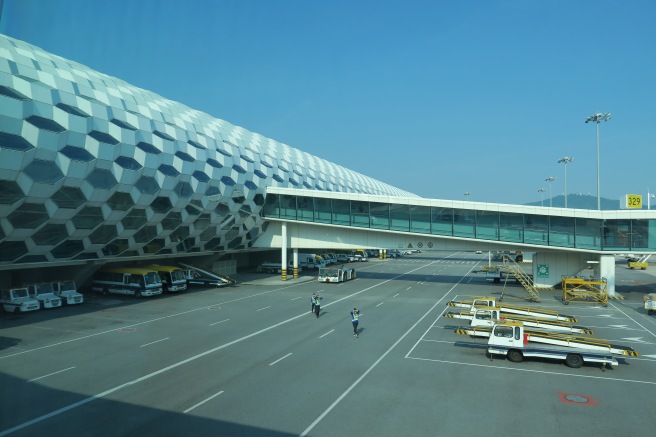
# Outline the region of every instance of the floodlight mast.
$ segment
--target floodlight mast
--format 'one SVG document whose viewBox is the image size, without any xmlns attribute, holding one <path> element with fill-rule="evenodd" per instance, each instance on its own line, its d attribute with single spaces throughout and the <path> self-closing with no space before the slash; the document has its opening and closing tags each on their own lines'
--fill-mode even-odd
<svg viewBox="0 0 656 437">
<path fill-rule="evenodd" d="M 566 156 L 557 161 L 559 162 L 557 163 L 564 163 L 565 165 L 565 177 L 564 181 L 565 201 L 565 208 L 567 208 L 567 199 L 568 195 L 567 190 L 567 164 L 573 161 L 573 157 Z"/>
<path fill-rule="evenodd" d="M 603 121 L 608 121 L 612 118 L 610 113 L 596 113 L 591 116 L 587 117 L 585 123 L 594 122 L 596 125 L 596 137 L 597 159 L 597 198 L 598 210 L 601 210 L 600 203 L 600 152 L 599 129 L 599 124 Z"/>
<path fill-rule="evenodd" d="M 557 180 L 557 178 L 552 176 L 549 177 L 544 180 L 548 182 L 549 182 L 549 187 L 550 207 L 552 207 L 552 188 L 551 186 L 553 181 Z"/>
</svg>

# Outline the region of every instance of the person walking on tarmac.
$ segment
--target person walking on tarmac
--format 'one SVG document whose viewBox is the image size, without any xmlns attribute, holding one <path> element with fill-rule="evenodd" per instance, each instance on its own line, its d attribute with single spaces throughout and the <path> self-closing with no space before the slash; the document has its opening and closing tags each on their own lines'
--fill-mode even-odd
<svg viewBox="0 0 656 437">
<path fill-rule="evenodd" d="M 316 293 L 313 293 L 312 297 L 310 298 L 311 304 L 311 313 L 314 313 L 315 309 L 315 303 Z"/>
<path fill-rule="evenodd" d="M 321 302 L 320 302 L 323 298 L 316 294 L 314 297 L 314 309 L 316 317 L 317 318 L 319 317 L 320 311 Z"/>
<path fill-rule="evenodd" d="M 354 335 L 356 338 L 359 337 L 358 331 L 359 319 L 359 317 L 363 314 L 356 308 L 355 307 L 351 313 L 350 313 L 352 317 L 352 322 Z"/>
</svg>

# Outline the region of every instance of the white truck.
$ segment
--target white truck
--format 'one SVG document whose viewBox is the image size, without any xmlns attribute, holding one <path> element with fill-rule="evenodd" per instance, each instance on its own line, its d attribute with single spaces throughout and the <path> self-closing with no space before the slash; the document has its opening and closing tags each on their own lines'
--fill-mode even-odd
<svg viewBox="0 0 656 437">
<path fill-rule="evenodd" d="M 27 288 L 11 288 L 13 289 L 1 290 L 0 293 L 0 304 L 2 304 L 4 311 L 14 313 L 26 312 L 38 310 L 40 306 L 38 301 L 30 297 Z"/>
<path fill-rule="evenodd" d="M 520 362 L 529 357 L 563 360 L 568 367 L 578 368 L 585 362 L 599 363 L 611 365 L 617 365 L 618 363 L 614 356 L 639 356 L 639 354 L 630 347 L 610 344 L 605 340 L 574 336 L 563 334 L 529 331 L 525 330 L 522 322 L 514 321 L 506 321 L 494 325 L 492 328 L 458 328 L 455 333 L 473 336 L 483 336 L 488 337 L 488 346 L 487 351 L 489 355 L 506 355 L 511 362 Z M 487 331 L 487 335 L 482 335 L 483 331 Z M 536 346 L 529 343 L 540 343 Z"/>
<path fill-rule="evenodd" d="M 558 313 L 552 310 L 532 308 L 532 307 L 501 303 L 494 297 L 475 297 L 471 300 L 455 301 L 451 301 L 447 303 L 447 306 L 457 307 L 469 309 L 473 309 L 478 306 L 489 307 L 495 307 L 500 309 L 501 313 L 514 314 L 526 316 L 538 317 L 543 319 L 567 321 L 572 322 L 577 322 L 576 318 L 572 316 L 564 315 Z"/>
<path fill-rule="evenodd" d="M 476 307 L 468 311 L 462 311 L 457 313 L 451 312 L 444 313 L 445 318 L 470 320 L 470 326 L 475 327 L 490 327 L 505 320 L 522 322 L 527 328 L 558 332 L 584 334 L 590 335 L 594 332 L 590 329 L 582 326 L 575 326 L 569 321 L 552 320 L 535 317 L 508 313 L 502 314 L 498 308 L 494 307 Z"/>
<path fill-rule="evenodd" d="M 643 297 L 644 303 L 644 307 L 647 311 L 648 316 L 656 313 L 656 293 L 651 293 L 644 296 Z"/>
<path fill-rule="evenodd" d="M 299 267 L 310 269 L 318 269 L 327 267 L 326 262 L 320 255 L 313 253 L 298 253 L 298 261 Z"/>
<path fill-rule="evenodd" d="M 62 281 L 55 281 L 51 283 L 54 291 L 55 295 L 62 299 L 64 304 L 69 305 L 79 304 L 83 303 L 84 299 L 83 295 L 77 291 L 75 281 L 71 280 L 64 280 Z"/>
<path fill-rule="evenodd" d="M 355 269 L 349 268 L 321 268 L 319 271 L 318 282 L 333 283 L 344 282 L 356 278 L 356 274 Z"/>
<path fill-rule="evenodd" d="M 54 308 L 61 307 L 62 303 L 62 299 L 61 299 L 55 295 L 53 287 L 49 281 L 45 283 L 39 283 L 31 284 L 27 285 L 27 289 L 30 296 L 31 297 L 39 302 L 40 308 Z"/>
</svg>

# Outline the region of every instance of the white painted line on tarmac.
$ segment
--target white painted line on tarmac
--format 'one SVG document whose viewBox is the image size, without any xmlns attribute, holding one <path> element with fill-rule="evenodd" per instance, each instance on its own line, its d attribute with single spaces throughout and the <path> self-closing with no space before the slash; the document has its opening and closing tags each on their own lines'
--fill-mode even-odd
<svg viewBox="0 0 656 437">
<path fill-rule="evenodd" d="M 266 309 L 271 308 L 271 306 L 268 306 L 261 308 L 255 311 L 261 311 Z"/>
<path fill-rule="evenodd" d="M 147 324 L 191 313 L 197 311 L 204 310 L 214 305 L 209 305 L 198 308 L 153 319 L 113 329 L 92 334 L 43 346 L 14 353 L 2 356 L 0 356 L 0 360 L 24 354 L 49 348 L 73 342 L 90 338 L 97 336 L 120 331 L 125 329 Z M 221 303 L 224 304 L 231 303 L 260 296 L 282 290 L 302 285 L 305 283 L 299 283 L 263 292 L 226 301 Z"/>
<path fill-rule="evenodd" d="M 377 307 L 383 305 L 384 302 L 382 302 L 377 305 L 375 306 Z"/>
<path fill-rule="evenodd" d="M 164 341 L 165 341 L 169 339 L 168 337 L 163 339 L 158 340 L 145 344 L 144 344 L 139 347 L 145 347 L 154 344 Z"/>
<path fill-rule="evenodd" d="M 224 320 L 216 322 L 210 324 L 209 326 L 213 326 L 218 324 L 231 320 L 229 319 L 224 319 Z"/>
<path fill-rule="evenodd" d="M 397 294 L 392 297 L 396 297 L 399 296 L 398 292 Z"/>
<path fill-rule="evenodd" d="M 623 311 L 614 304 L 614 303 L 611 302 L 608 304 L 620 312 L 625 316 L 642 328 L 643 328 L 645 332 L 646 332 L 652 335 L 650 336 L 656 337 L 656 333 L 648 329 L 641 324 Z"/>
<path fill-rule="evenodd" d="M 122 389 L 144 381 L 228 347 L 279 327 L 300 318 L 304 317 L 308 314 L 304 312 L 298 315 L 269 326 L 229 342 L 193 356 L 143 376 L 114 387 L 102 392 L 38 417 L 0 432 L 0 437 L 13 433 L 45 420 L 76 408 L 98 399 L 101 399 Z M 350 298 L 409 274 L 424 267 L 422 266 L 391 278 L 331 302 L 324 306 L 329 306 Z M 394 344 L 360 379 L 362 379 L 383 359 L 426 315 L 415 323 L 415 325 Z M 74 339 L 30 350 L 33 351 L 78 340 Z M 83 337 L 87 338 L 109 332 L 119 331 L 123 327 Z M 167 319 L 175 315 L 170 315 L 153 320 Z M 141 322 L 132 326 L 144 324 L 150 322 Z M 276 290 L 265 292 L 258 295 L 269 293 Z M 321 418 L 329 412 L 327 410 Z M 319 418 L 314 425 L 318 424 Z M 184 313 L 196 311 L 191 310 Z M 241 300 L 248 297 L 237 299 Z"/>
<path fill-rule="evenodd" d="M 269 364 L 269 366 L 272 366 L 286 358 L 293 354 L 292 353 L 288 353 L 288 354 Z"/>
<path fill-rule="evenodd" d="M 579 378 L 584 378 L 599 379 L 613 381 L 636 383 L 651 385 L 656 385 L 656 382 L 652 381 L 635 380 L 616 378 L 610 378 L 598 376 L 574 374 L 571 374 L 559 372 L 553 372 L 511 367 L 480 364 L 442 360 L 425 358 L 405 357 L 414 360 L 434 362 L 449 364 L 463 365 L 496 369 L 516 371 L 553 375 L 574 377 Z"/>
<path fill-rule="evenodd" d="M 193 406 L 184 411 L 183 413 L 187 413 L 201 405 L 209 401 L 223 393 L 225 392 L 223 391 L 221 391 L 217 393 L 204 400 Z"/>
<path fill-rule="evenodd" d="M 296 297 L 291 299 L 292 301 L 295 300 L 302 298 L 302 296 L 298 296 L 300 297 Z"/>
<path fill-rule="evenodd" d="M 413 287 L 409 287 L 405 289 L 407 290 L 406 291 L 411 289 Z"/>
<path fill-rule="evenodd" d="M 332 329 L 332 330 L 320 336 L 319 338 L 322 338 L 330 334 L 336 330 L 334 329 Z"/>
<path fill-rule="evenodd" d="M 70 370 L 75 368 L 75 366 L 74 366 L 56 372 L 50 373 L 46 375 L 41 376 L 27 381 L 27 382 L 31 382 L 44 378 L 57 374 Z"/>
</svg>

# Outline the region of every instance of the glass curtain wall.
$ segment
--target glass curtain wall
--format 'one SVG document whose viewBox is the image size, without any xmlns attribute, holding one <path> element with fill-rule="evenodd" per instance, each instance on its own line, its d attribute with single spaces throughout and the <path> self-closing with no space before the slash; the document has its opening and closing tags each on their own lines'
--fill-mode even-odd
<svg viewBox="0 0 656 437">
<path fill-rule="evenodd" d="M 601 238 L 602 220 L 598 219 L 576 218 L 575 222 L 576 238 L 576 247 L 580 248 L 597 250 L 601 250 Z"/>
<path fill-rule="evenodd" d="M 523 215 L 510 213 L 499 213 L 499 236 L 501 241 L 519 242 L 523 242 L 524 238 L 523 219 Z"/>
<path fill-rule="evenodd" d="M 363 227 L 370 228 L 370 219 L 369 202 L 351 201 L 351 221 L 353 226 Z"/>
<path fill-rule="evenodd" d="M 492 211 L 476 211 L 476 238 L 488 240 L 499 240 L 499 213 Z"/>
<path fill-rule="evenodd" d="M 432 207 L 431 229 L 431 233 L 439 235 L 452 236 L 453 234 L 453 222 L 454 210 L 451 208 L 446 208 Z"/>
<path fill-rule="evenodd" d="M 410 216 L 411 220 L 410 227 L 411 232 L 430 234 L 431 230 L 431 208 L 427 206 L 410 206 Z"/>
<path fill-rule="evenodd" d="M 385 203 L 381 203 L 371 202 L 370 204 L 371 224 L 371 228 L 379 229 L 390 230 L 390 221 L 389 204 Z"/>
<path fill-rule="evenodd" d="M 475 211 L 471 210 L 459 209 L 454 209 L 453 222 L 453 236 L 475 238 L 476 224 L 476 218 Z"/>
</svg>

